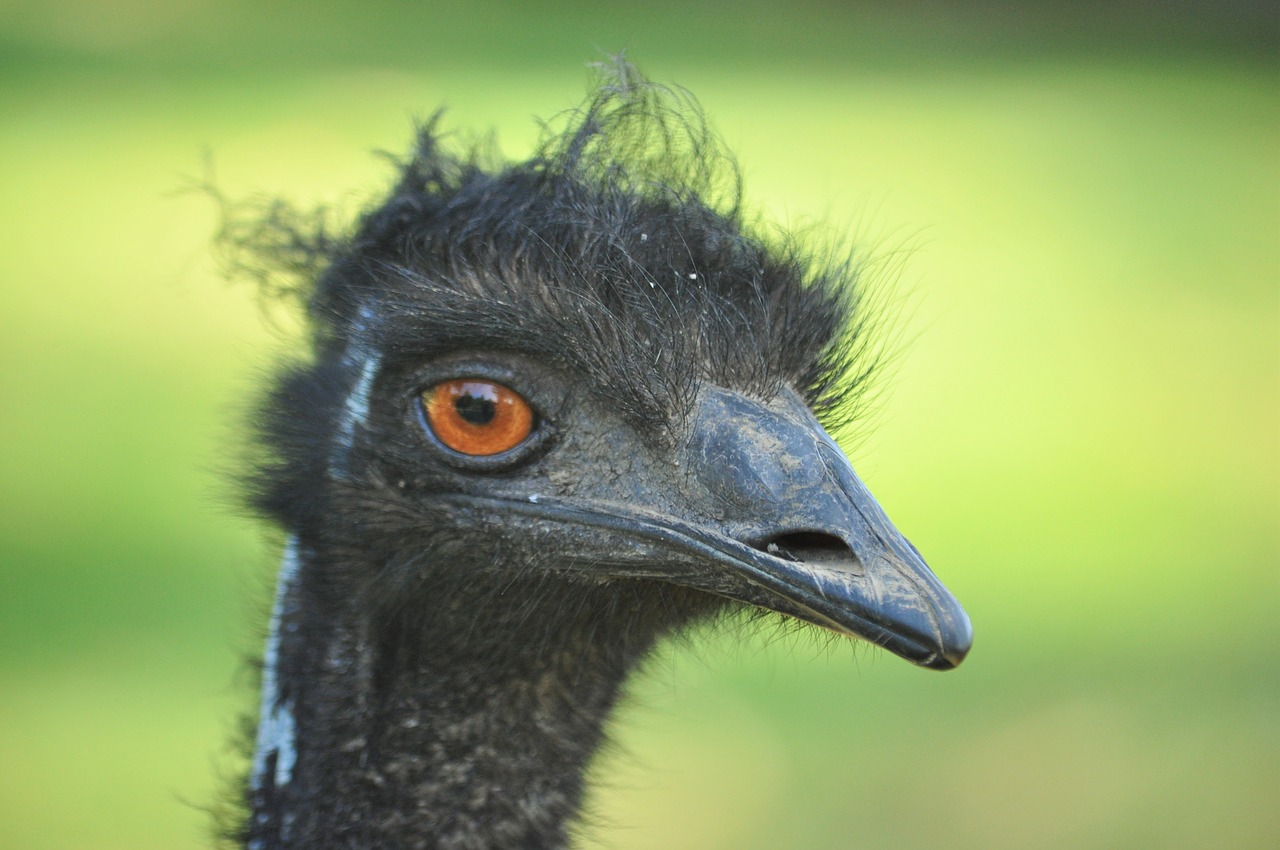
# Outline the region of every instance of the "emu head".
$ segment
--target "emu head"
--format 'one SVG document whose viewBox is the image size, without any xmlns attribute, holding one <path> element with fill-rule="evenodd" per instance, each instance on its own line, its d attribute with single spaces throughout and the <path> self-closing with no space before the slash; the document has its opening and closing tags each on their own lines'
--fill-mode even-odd
<svg viewBox="0 0 1280 850">
<path fill-rule="evenodd" d="M 260 473 L 259 504 L 311 545 L 328 552 L 326 587 L 335 599 L 361 596 L 399 630 L 419 630 L 423 600 L 468 606 L 473 637 L 496 628 L 489 642 L 544 637 L 569 622 L 590 628 L 594 617 L 661 634 L 694 617 L 747 604 L 878 644 L 919 665 L 944 670 L 961 662 L 972 640 L 968 619 L 908 541 L 892 526 L 824 428 L 855 405 L 868 375 L 866 330 L 850 262 L 819 263 L 790 239 L 750 225 L 739 209 L 736 170 L 687 98 L 630 78 L 625 71 L 547 136 L 529 161 L 509 163 L 443 151 L 434 122 L 425 127 L 390 196 L 362 218 L 349 238 L 316 237 L 275 221 L 271 245 L 322 270 L 307 296 L 314 355 L 285 376 L 267 407 L 264 431 L 272 456 Z"/>
</svg>

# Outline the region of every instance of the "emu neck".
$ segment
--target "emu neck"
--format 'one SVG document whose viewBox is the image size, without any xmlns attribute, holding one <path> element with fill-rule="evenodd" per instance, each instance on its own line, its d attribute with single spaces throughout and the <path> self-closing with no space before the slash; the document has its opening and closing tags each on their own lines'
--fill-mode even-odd
<svg viewBox="0 0 1280 850">
<path fill-rule="evenodd" d="M 665 628 L 600 617 L 546 616 L 527 602 L 507 609 L 492 602 L 502 597 L 481 580 L 472 584 L 473 597 L 418 595 L 412 609 L 395 616 L 372 611 L 360 593 L 333 593 L 333 566 L 291 543 L 283 565 L 263 674 L 263 712 L 249 793 L 252 810 L 247 839 L 249 848 L 423 848 L 560 847 L 566 843 L 568 825 L 580 806 L 584 774 L 626 676 Z M 481 597 L 489 602 L 478 622 L 474 606 Z"/>
</svg>

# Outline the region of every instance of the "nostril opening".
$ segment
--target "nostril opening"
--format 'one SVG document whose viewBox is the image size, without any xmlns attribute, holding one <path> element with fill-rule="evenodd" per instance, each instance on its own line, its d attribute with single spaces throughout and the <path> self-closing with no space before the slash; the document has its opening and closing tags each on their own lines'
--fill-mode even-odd
<svg viewBox="0 0 1280 850">
<path fill-rule="evenodd" d="M 769 554 L 790 561 L 851 564 L 858 565 L 858 559 L 849 546 L 841 539 L 829 534 L 813 531 L 799 531 L 775 536 L 763 541 L 758 547 Z"/>
</svg>

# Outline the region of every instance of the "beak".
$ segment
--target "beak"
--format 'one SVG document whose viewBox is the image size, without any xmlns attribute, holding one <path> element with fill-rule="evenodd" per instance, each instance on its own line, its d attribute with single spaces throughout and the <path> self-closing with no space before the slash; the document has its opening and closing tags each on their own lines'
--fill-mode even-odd
<svg viewBox="0 0 1280 850">
<path fill-rule="evenodd" d="M 494 539 L 531 540 L 554 532 L 563 565 L 602 578 L 659 580 L 765 608 L 876 644 L 918 665 L 939 670 L 953 669 L 965 658 L 972 644 L 972 628 L 962 607 L 933 574 L 916 549 L 894 528 L 843 455 L 798 396 L 791 393 L 770 406 L 722 388 L 703 386 L 693 415 L 691 429 L 674 467 L 666 461 L 666 486 L 639 492 L 637 479 L 660 480 L 656 466 L 645 476 L 606 476 L 603 489 L 564 497 L 491 498 L 454 495 L 458 518 L 470 513 L 483 518 Z"/>
<path fill-rule="evenodd" d="M 685 459 L 724 521 L 727 534 L 738 546 L 719 545 L 718 570 L 729 564 L 740 581 L 725 583 L 723 574 L 706 589 L 769 608 L 877 644 L 916 664 L 933 669 L 952 669 L 962 661 L 972 645 L 972 629 L 965 611 L 929 569 L 918 551 L 898 532 L 854 472 L 847 459 L 797 397 L 784 413 L 729 391 L 708 387 L 703 393 Z"/>
</svg>

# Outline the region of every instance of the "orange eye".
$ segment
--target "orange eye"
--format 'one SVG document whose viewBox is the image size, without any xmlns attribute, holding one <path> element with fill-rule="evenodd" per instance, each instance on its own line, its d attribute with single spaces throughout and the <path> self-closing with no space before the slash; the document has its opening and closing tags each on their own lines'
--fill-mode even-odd
<svg viewBox="0 0 1280 850">
<path fill-rule="evenodd" d="M 526 440 L 532 432 L 534 417 L 532 409 L 522 397 L 503 385 L 476 379 L 462 379 L 442 382 L 421 394 L 427 422 L 435 436 L 447 447 L 462 454 L 473 456 L 496 455 L 516 447 Z"/>
</svg>

